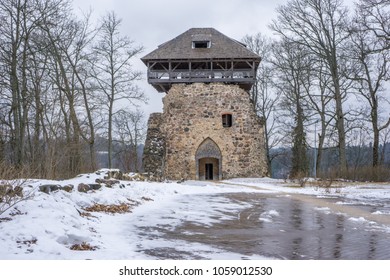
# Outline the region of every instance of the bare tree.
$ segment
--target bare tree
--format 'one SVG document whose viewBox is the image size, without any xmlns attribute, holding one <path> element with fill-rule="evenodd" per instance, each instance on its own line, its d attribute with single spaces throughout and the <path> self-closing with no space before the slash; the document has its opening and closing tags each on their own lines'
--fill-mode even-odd
<svg viewBox="0 0 390 280">
<path fill-rule="evenodd" d="M 44 120 L 44 117 L 46 106 L 43 101 L 45 95 L 49 94 L 50 89 L 50 85 L 45 78 L 49 71 L 47 66 L 49 58 L 47 52 L 42 52 L 41 49 L 40 40 L 35 37 L 39 37 L 39 32 L 34 32 L 34 40 L 31 42 L 30 47 L 31 51 L 27 69 L 30 82 L 29 90 L 32 98 L 31 109 L 27 131 L 28 133 L 28 142 L 30 154 L 30 164 L 36 168 L 39 176 L 46 176 L 45 163 L 46 160 L 45 155 L 45 146 L 42 140 L 46 128 Z"/>
<path fill-rule="evenodd" d="M 280 106 L 286 111 L 289 119 L 293 119 L 291 131 L 292 141 L 292 165 L 290 175 L 293 178 L 308 176 L 307 144 L 306 140 L 305 125 L 308 113 L 306 100 L 311 88 L 311 60 L 307 51 L 297 44 L 291 43 L 285 39 L 278 44 L 273 46 L 274 56 L 273 64 L 275 65 L 276 74 L 278 78 L 276 82 L 277 88 L 282 94 Z"/>
<path fill-rule="evenodd" d="M 78 20 L 73 14 L 69 13 L 70 5 L 68 1 L 60 0 L 52 4 L 56 6 L 51 14 L 47 14 L 40 22 L 40 27 L 43 31 L 41 45 L 43 45 L 42 54 L 49 53 L 49 61 L 47 66 L 50 70 L 48 74 L 52 88 L 51 93 L 57 97 L 53 102 L 57 105 L 53 110 L 52 114 L 62 113 L 63 133 L 52 132 L 52 137 L 66 139 L 66 144 L 62 149 L 67 150 L 68 166 L 65 170 L 69 170 L 69 175 L 74 175 L 81 171 L 81 168 L 96 169 L 95 148 L 95 126 L 99 119 L 93 117 L 94 111 L 97 107 L 94 102 L 92 78 L 90 71 L 91 66 L 89 58 L 90 54 L 90 49 L 95 32 L 90 28 L 89 21 L 89 13 L 82 20 Z M 85 164 L 86 161 L 82 158 L 84 144 L 83 139 L 89 147 L 89 165 Z M 53 141 L 46 139 L 48 143 L 58 143 L 62 141 Z"/>
<path fill-rule="evenodd" d="M 12 160 L 14 164 L 21 166 L 24 160 L 25 154 L 25 142 L 27 128 L 28 112 L 31 100 L 27 90 L 27 68 L 29 41 L 32 30 L 36 27 L 36 23 L 31 20 L 31 14 L 35 12 L 30 2 L 19 0 L 4 1 L 4 0 L 0 2 L 0 16 L 1 20 L 0 31 L 1 36 L 0 53 L 1 60 L 8 66 L 4 67 L 6 80 L 10 81 L 5 86 L 8 93 L 9 99 L 10 112 L 8 124 L 10 129 L 10 139 L 13 153 Z"/>
<path fill-rule="evenodd" d="M 7 139 L 8 157 L 11 163 L 20 168 L 24 165 L 34 165 L 40 161 L 45 161 L 39 156 L 45 150 L 39 145 L 43 124 L 42 120 L 43 114 L 43 108 L 41 100 L 41 96 L 49 87 L 44 78 L 48 73 L 47 60 L 47 52 L 43 52 L 42 39 L 41 24 L 45 18 L 59 9 L 65 0 L 5 0 L 0 2 L 0 67 L 1 71 L 0 78 L 0 84 L 3 103 L 3 111 L 8 111 L 7 115 L 2 115 L 1 122 L 4 126 Z"/>
<path fill-rule="evenodd" d="M 141 52 L 143 48 L 138 46 L 134 46 L 134 42 L 130 41 L 128 37 L 121 36 L 119 32 L 121 21 L 113 11 L 103 17 L 98 36 L 98 42 L 94 48 L 95 56 L 93 63 L 93 76 L 96 81 L 98 89 L 102 94 L 102 104 L 106 109 L 107 113 L 108 151 L 108 167 L 112 168 L 113 138 L 113 118 L 115 111 L 114 105 L 117 101 L 126 100 L 133 104 L 137 101 L 146 101 L 143 92 L 133 83 L 141 78 L 141 73 L 132 69 L 131 61 L 135 56 Z"/>
<path fill-rule="evenodd" d="M 80 141 L 81 135 L 80 123 L 77 110 L 79 95 L 75 81 L 75 75 L 68 60 L 67 54 L 72 52 L 75 40 L 75 35 L 77 32 L 77 23 L 74 18 L 68 16 L 67 8 L 62 8 L 55 13 L 43 19 L 41 23 L 41 27 L 44 31 L 48 42 L 47 48 L 50 53 L 51 59 L 51 63 L 50 67 L 52 68 L 51 75 L 54 86 L 58 91 L 61 111 L 63 115 L 65 126 L 65 131 L 67 143 L 69 150 L 69 164 L 68 169 L 72 175 L 79 173 L 81 169 L 81 145 Z M 71 5 L 68 3 L 63 3 L 64 7 Z"/>
<path fill-rule="evenodd" d="M 90 161 L 92 170 L 96 170 L 97 167 L 95 154 L 95 123 L 93 115 L 93 112 L 97 105 L 94 101 L 97 99 L 93 96 L 94 86 L 92 80 L 90 58 L 91 54 L 87 51 L 95 35 L 95 30 L 90 30 L 89 23 L 89 18 L 90 14 L 87 14 L 84 20 L 75 22 L 74 36 L 73 41 L 74 39 L 73 47 L 70 51 L 66 49 L 63 50 L 68 62 L 75 77 L 76 88 L 82 95 L 83 105 L 83 109 L 85 109 L 86 117 L 85 122 L 83 119 L 81 124 L 86 124 L 80 130 L 80 134 L 89 147 Z"/>
<path fill-rule="evenodd" d="M 360 0 L 358 3 L 358 11 L 356 19 L 357 24 L 358 22 L 361 26 L 362 30 L 372 32 L 377 38 L 381 43 L 376 45 L 376 50 L 390 50 L 390 2 L 387 0 Z"/>
<path fill-rule="evenodd" d="M 271 155 L 270 150 L 279 144 L 281 138 L 277 132 L 277 124 L 275 114 L 276 114 L 277 106 L 276 106 L 280 96 L 280 92 L 273 90 L 272 82 L 274 75 L 273 66 L 271 62 L 270 62 L 272 54 L 272 40 L 260 33 L 252 35 L 246 35 L 242 41 L 246 44 L 248 48 L 261 57 L 261 62 L 257 70 L 255 83 L 251 90 L 251 98 L 257 113 L 264 121 L 264 133 L 265 145 L 269 174 L 272 174 L 271 165 L 273 160 L 278 154 Z"/>
<path fill-rule="evenodd" d="M 315 169 L 315 174 L 321 174 L 323 159 L 323 154 L 325 147 L 325 142 L 327 134 L 332 134 L 332 124 L 335 119 L 335 111 L 332 105 L 332 101 L 334 101 L 332 92 L 329 88 L 331 78 L 323 61 L 319 60 L 320 61 L 312 61 L 312 86 L 313 88 L 307 96 L 308 98 L 309 106 L 313 112 L 310 116 L 311 121 L 314 125 L 315 131 L 319 135 L 315 135 L 315 140 L 319 142 L 316 150 Z M 317 124 L 319 124 L 319 128 L 317 131 Z M 318 143 L 314 143 L 315 146 Z M 307 89 L 308 93 L 309 89 Z"/>
<path fill-rule="evenodd" d="M 386 129 L 385 129 L 381 135 L 382 145 L 382 147 L 380 155 L 380 165 L 384 165 L 384 164 L 386 161 L 386 150 L 389 142 L 390 136 L 390 129 L 388 128 Z"/>
<path fill-rule="evenodd" d="M 142 111 L 138 110 L 134 112 L 124 111 L 126 110 L 120 110 L 115 114 L 114 119 L 115 133 L 118 139 L 115 142 L 117 143 L 118 151 L 117 149 L 118 158 L 124 170 L 127 171 L 139 172 L 141 164 L 141 156 L 138 151 L 139 145 L 143 142 L 145 135 L 146 129 L 146 125 L 144 115 Z"/>
<path fill-rule="evenodd" d="M 390 49 L 386 49 L 381 36 L 386 36 L 384 32 L 380 32 L 377 27 L 372 26 L 372 21 L 373 13 L 378 11 L 379 1 L 365 0 L 359 9 L 351 28 L 351 37 L 350 58 L 353 65 L 353 72 L 350 78 L 356 82 L 357 89 L 360 95 L 366 99 L 370 111 L 369 116 L 373 132 L 372 163 L 375 168 L 379 163 L 379 150 L 380 132 L 390 126 L 390 117 L 384 123 L 380 124 L 380 104 L 384 107 L 389 104 L 384 95 L 384 82 L 390 79 Z M 373 5 L 370 9 L 365 7 L 370 3 Z M 379 15 L 374 18 L 380 20 Z M 383 24 L 389 25 L 389 22 Z"/>
<path fill-rule="evenodd" d="M 332 91 L 336 106 L 335 110 L 336 116 L 336 124 L 338 135 L 339 163 L 340 170 L 342 174 L 347 170 L 346 152 L 346 140 L 344 119 L 343 102 L 345 92 L 342 87 L 343 65 L 342 52 L 345 42 L 349 35 L 346 29 L 348 17 L 348 10 L 342 6 L 341 0 L 292 0 L 287 4 L 278 8 L 278 18 L 272 22 L 271 29 L 284 38 L 289 42 L 299 44 L 312 54 L 324 61 L 328 72 L 331 78 L 331 83 L 329 86 Z"/>
<path fill-rule="evenodd" d="M 108 119 L 109 152 L 112 153 L 112 118 L 118 108 L 113 107 L 115 102 L 124 99 L 134 103 L 139 100 L 144 101 L 144 95 L 134 83 L 140 77 L 140 73 L 131 69 L 130 59 L 141 51 L 142 47 L 134 47 L 131 41 L 119 34 L 120 20 L 112 13 L 105 16 L 99 29 L 99 36 L 96 41 L 94 30 L 90 28 L 87 14 L 81 21 L 72 12 L 72 3 L 68 0 L 0 0 L 0 155 L 0 159 L 20 168 L 24 165 L 39 166 L 39 174 L 47 177 L 60 176 L 73 176 L 87 166 L 87 144 L 89 148 L 89 168 L 96 169 L 95 146 L 96 131 L 102 120 Z M 104 104 L 106 116 L 99 112 Z"/>
</svg>

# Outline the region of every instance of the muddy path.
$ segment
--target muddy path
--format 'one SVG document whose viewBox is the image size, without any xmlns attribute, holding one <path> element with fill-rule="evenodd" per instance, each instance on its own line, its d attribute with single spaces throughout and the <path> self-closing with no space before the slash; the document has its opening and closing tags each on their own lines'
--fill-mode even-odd
<svg viewBox="0 0 390 280">
<path fill-rule="evenodd" d="M 373 214 L 373 211 L 376 210 L 375 205 L 364 207 L 357 202 L 349 204 L 338 204 L 335 202 L 343 202 L 343 199 L 336 197 L 332 198 L 332 196 L 317 196 L 289 193 L 285 195 L 287 195 L 293 199 L 299 200 L 305 203 L 314 207 L 318 207 L 329 208 L 332 212 L 346 215 L 350 217 L 361 218 L 381 224 L 385 225 L 390 227 L 390 215 L 379 215 Z M 249 185 L 237 185 L 229 183 L 224 182 L 223 184 L 227 185 L 240 187 L 244 186 L 256 190 L 268 190 L 263 188 Z M 279 196 L 283 194 L 282 192 L 279 192 Z M 386 206 L 390 209 L 390 205 Z M 390 202 L 386 203 L 390 204 Z"/>
<path fill-rule="evenodd" d="M 296 199 L 313 206 L 314 207 L 324 207 L 328 208 L 333 212 L 347 215 L 349 217 L 359 218 L 363 218 L 369 221 L 372 221 L 386 226 L 390 226 L 390 215 L 377 215 L 372 213 L 373 210 L 368 207 L 363 208 L 363 207 L 355 205 L 338 204 L 334 202 L 339 199 L 320 198 L 308 195 L 291 194 L 293 199 Z"/>
<path fill-rule="evenodd" d="M 229 258 L 252 259 L 260 257 L 284 259 L 390 259 L 390 222 L 389 215 L 373 215 L 374 210 L 378 209 L 378 205 L 337 204 L 340 198 L 326 198 L 307 195 L 278 193 L 234 193 L 192 196 L 183 197 L 179 198 L 171 212 L 149 213 L 161 217 L 157 223 L 137 228 L 144 239 L 155 241 L 151 247 L 147 242 L 140 243 L 140 251 L 153 258 L 164 259 L 222 259 Z M 213 254 L 213 251 L 226 252 L 226 254 Z"/>
</svg>

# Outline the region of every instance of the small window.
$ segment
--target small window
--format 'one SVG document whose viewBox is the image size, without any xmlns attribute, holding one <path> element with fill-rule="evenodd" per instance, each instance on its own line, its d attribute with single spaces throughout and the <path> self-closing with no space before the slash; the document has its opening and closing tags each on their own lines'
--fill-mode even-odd
<svg viewBox="0 0 390 280">
<path fill-rule="evenodd" d="M 209 41 L 193 41 L 192 44 L 192 48 L 198 49 L 199 48 L 210 48 L 211 44 L 211 42 Z"/>
<path fill-rule="evenodd" d="M 222 117 L 222 121 L 223 127 L 231 127 L 232 125 L 232 114 L 223 114 Z"/>
</svg>

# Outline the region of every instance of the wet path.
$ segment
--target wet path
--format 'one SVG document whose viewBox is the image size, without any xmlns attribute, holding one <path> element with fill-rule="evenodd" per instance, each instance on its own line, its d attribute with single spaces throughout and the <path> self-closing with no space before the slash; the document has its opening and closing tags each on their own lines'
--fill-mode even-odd
<svg viewBox="0 0 390 280">
<path fill-rule="evenodd" d="M 348 205 L 336 203 L 340 198 L 317 198 L 313 196 L 252 193 L 231 193 L 229 194 L 186 196 L 181 196 L 171 207 L 149 212 L 144 224 L 141 216 L 136 230 L 140 236 L 139 251 L 153 258 L 164 259 L 199 259 L 208 258 L 223 259 L 232 254 L 229 258 L 256 258 L 262 256 L 269 258 L 288 259 L 390 259 L 390 222 L 389 215 L 372 215 L 373 210 L 388 211 L 389 203 L 361 205 L 357 202 L 347 201 Z M 149 222 L 154 214 L 156 222 Z"/>
</svg>

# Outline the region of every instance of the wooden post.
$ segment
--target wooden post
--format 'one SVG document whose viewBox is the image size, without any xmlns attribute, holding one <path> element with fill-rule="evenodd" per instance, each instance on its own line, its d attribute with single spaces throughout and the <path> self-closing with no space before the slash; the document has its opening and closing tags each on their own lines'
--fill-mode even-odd
<svg viewBox="0 0 390 280">
<path fill-rule="evenodd" d="M 189 65 L 189 81 L 191 81 L 192 77 L 192 64 L 190 60 Z"/>
<path fill-rule="evenodd" d="M 169 60 L 168 74 L 169 82 L 172 78 L 171 73 L 172 69 L 171 60 Z"/>
</svg>

